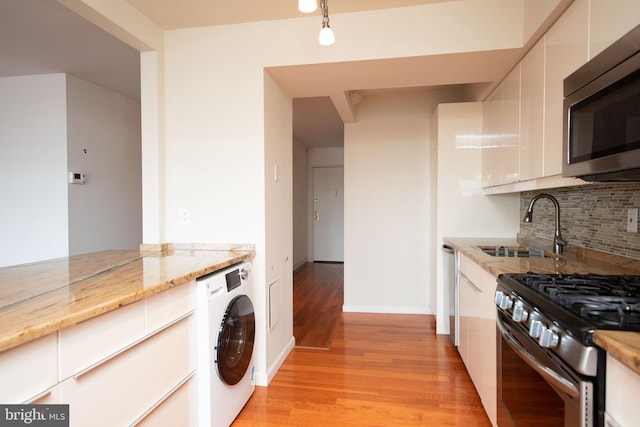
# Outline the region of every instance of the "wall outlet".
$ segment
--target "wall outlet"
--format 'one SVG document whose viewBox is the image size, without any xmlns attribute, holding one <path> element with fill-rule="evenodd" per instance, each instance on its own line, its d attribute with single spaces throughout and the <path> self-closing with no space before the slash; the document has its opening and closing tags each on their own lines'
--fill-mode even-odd
<svg viewBox="0 0 640 427">
<path fill-rule="evenodd" d="M 180 224 L 189 224 L 190 222 L 190 209 L 188 208 L 180 208 L 179 215 L 179 220 Z"/>
<path fill-rule="evenodd" d="M 627 214 L 627 232 L 633 233 L 637 233 L 638 231 L 638 208 L 629 208 Z"/>
</svg>

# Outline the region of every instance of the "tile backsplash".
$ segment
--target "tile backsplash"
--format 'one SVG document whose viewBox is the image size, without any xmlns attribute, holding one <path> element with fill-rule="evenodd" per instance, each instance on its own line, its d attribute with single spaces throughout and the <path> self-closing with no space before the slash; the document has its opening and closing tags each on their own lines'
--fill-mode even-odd
<svg viewBox="0 0 640 427">
<path fill-rule="evenodd" d="M 520 211 L 523 218 L 531 199 L 538 193 L 552 194 L 558 201 L 560 206 L 561 232 L 568 244 L 640 259 L 640 233 L 627 233 L 627 209 L 632 208 L 640 208 L 640 183 L 615 183 L 613 184 L 589 184 L 581 186 L 522 192 L 520 199 Z M 520 235 L 548 239 L 552 239 L 555 231 L 555 213 L 553 203 L 545 197 L 537 201 L 533 209 L 533 221 L 529 223 L 520 222 Z"/>
</svg>

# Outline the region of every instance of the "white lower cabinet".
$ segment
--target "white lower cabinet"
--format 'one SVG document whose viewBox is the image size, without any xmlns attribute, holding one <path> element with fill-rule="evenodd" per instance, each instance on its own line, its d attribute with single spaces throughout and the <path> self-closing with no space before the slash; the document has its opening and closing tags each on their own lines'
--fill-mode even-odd
<svg viewBox="0 0 640 427">
<path fill-rule="evenodd" d="M 606 364 L 606 388 L 605 395 L 606 427 L 628 427 L 637 426 L 640 418 L 640 408 L 638 407 L 637 398 L 640 394 L 640 375 L 636 373 L 612 356 L 607 353 Z"/>
<path fill-rule="evenodd" d="M 7 404 L 69 404 L 69 418 L 71 427 L 144 425 L 149 426 L 196 426 L 196 383 L 195 379 L 196 357 L 195 280 L 54 333 L 0 353 L 0 402 Z"/>
<path fill-rule="evenodd" d="M 496 310 L 494 302 L 494 296 L 497 282 L 496 278 L 464 255 L 460 254 L 458 270 L 460 325 L 460 331 L 459 352 L 480 397 L 486 412 L 493 426 L 497 426 L 497 395 L 496 382 L 497 370 L 496 347 Z"/>
<path fill-rule="evenodd" d="M 127 347 L 145 336 L 145 301 L 139 301 L 59 331 L 60 365 L 59 377 L 61 381 L 96 364 Z"/>
<path fill-rule="evenodd" d="M 145 417 L 141 421 L 137 426 L 146 427 L 174 427 L 178 426 L 193 427 L 197 426 L 196 407 L 196 401 L 197 386 L 195 376 L 192 376 L 156 408 Z"/>
<path fill-rule="evenodd" d="M 481 291 L 463 275 L 459 274 L 458 280 L 459 286 L 460 332 L 459 350 L 461 357 L 474 384 L 477 390 L 479 390 L 479 359 L 476 352 L 480 344 L 481 334 L 481 323 L 480 319 L 481 301 Z"/>
<path fill-rule="evenodd" d="M 0 353 L 0 402 L 7 404 L 36 403 L 51 396 L 51 390 L 58 382 L 57 370 L 58 360 L 57 333 L 52 333 L 43 337 Z"/>
<path fill-rule="evenodd" d="M 68 379 L 60 383 L 60 395 L 61 403 L 69 403 L 71 426 L 105 426 L 130 425 L 141 419 L 161 402 L 180 384 L 193 373 L 195 366 L 192 349 L 194 343 L 192 339 L 195 322 L 194 316 L 190 315 L 101 364 Z"/>
</svg>

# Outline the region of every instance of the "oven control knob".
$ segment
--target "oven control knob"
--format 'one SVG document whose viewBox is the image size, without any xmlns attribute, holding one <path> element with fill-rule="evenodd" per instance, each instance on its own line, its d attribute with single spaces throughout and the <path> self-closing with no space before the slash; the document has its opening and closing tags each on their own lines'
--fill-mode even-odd
<svg viewBox="0 0 640 427">
<path fill-rule="evenodd" d="M 541 334 L 539 338 L 539 342 L 540 346 L 548 348 L 556 348 L 559 342 L 559 337 L 557 333 L 550 329 L 544 329 Z"/>
<path fill-rule="evenodd" d="M 538 338 L 541 336 L 542 332 L 545 328 L 541 321 L 539 320 L 534 320 L 530 322 L 529 335 L 534 338 Z"/>
<path fill-rule="evenodd" d="M 499 306 L 503 296 L 504 296 L 504 293 L 501 291 L 496 291 L 495 296 L 495 304 Z"/>
<path fill-rule="evenodd" d="M 515 322 L 523 323 L 527 321 L 528 317 L 528 312 L 524 309 L 524 305 L 522 301 L 517 301 L 514 305 L 513 309 L 512 318 Z"/>
<path fill-rule="evenodd" d="M 512 299 L 507 295 L 503 295 L 500 301 L 499 306 L 501 309 L 506 310 L 510 309 L 512 307 L 513 303 Z"/>
</svg>

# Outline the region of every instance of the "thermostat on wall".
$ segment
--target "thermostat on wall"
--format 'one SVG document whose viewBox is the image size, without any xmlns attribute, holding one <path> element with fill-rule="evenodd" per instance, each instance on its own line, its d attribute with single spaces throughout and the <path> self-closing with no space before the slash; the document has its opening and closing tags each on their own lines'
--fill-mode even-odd
<svg viewBox="0 0 640 427">
<path fill-rule="evenodd" d="M 85 173 L 69 172 L 69 183 L 74 184 L 84 184 L 86 180 L 85 179 Z"/>
</svg>

